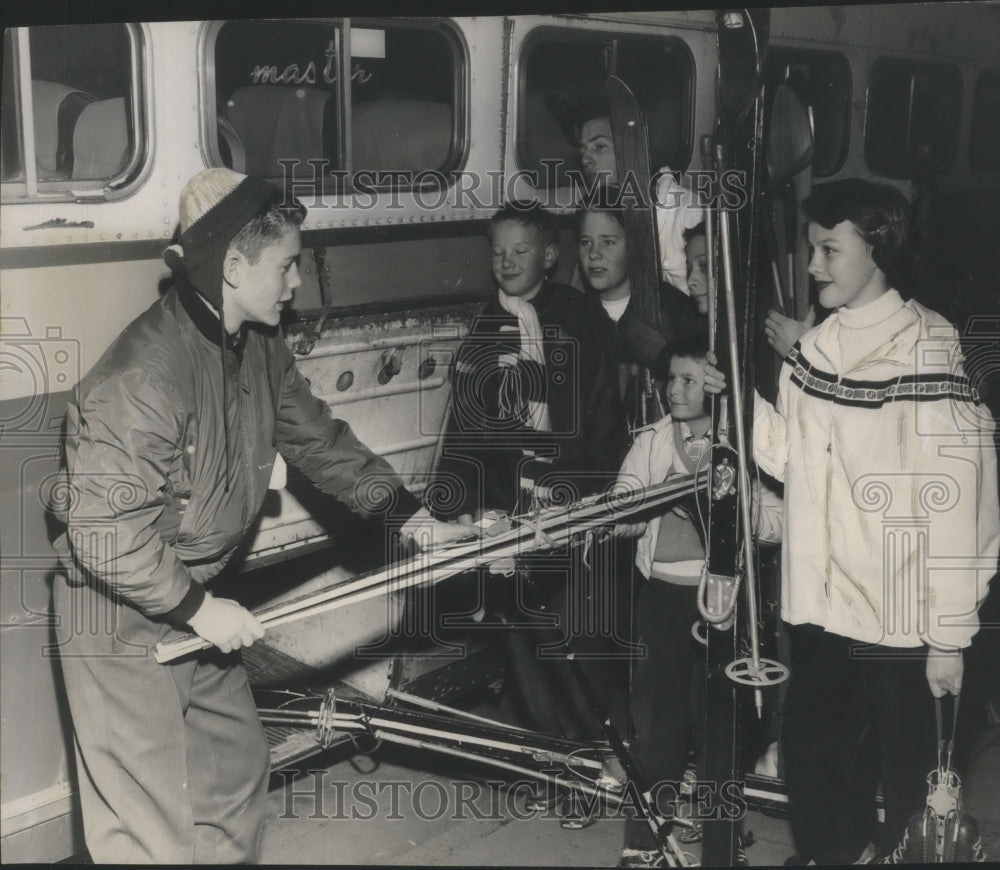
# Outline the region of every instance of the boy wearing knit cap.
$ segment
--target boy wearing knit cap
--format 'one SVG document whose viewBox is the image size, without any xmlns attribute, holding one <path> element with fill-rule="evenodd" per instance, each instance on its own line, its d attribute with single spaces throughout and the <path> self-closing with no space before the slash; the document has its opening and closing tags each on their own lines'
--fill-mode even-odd
<svg viewBox="0 0 1000 870">
<path fill-rule="evenodd" d="M 259 514 L 268 486 L 281 486 L 282 457 L 298 467 L 317 487 L 361 515 L 387 515 L 412 535 L 422 521 L 432 522 L 387 463 L 360 444 L 346 423 L 331 418 L 326 404 L 312 395 L 278 329 L 282 307 L 300 284 L 298 263 L 304 207 L 264 181 L 220 168 L 196 174 L 180 195 L 181 243 L 164 255 L 173 272 L 172 289 L 127 327 L 79 384 L 68 407 L 65 452 L 66 498 L 52 510 L 65 527 L 55 544 L 67 573 L 54 582 L 54 611 L 67 627 L 95 613 L 114 613 L 114 632 L 71 631 L 61 645 L 62 667 L 74 727 L 80 793 L 87 845 L 94 862 L 227 863 L 255 861 L 266 807 L 269 750 L 237 651 L 265 633 L 256 617 L 234 601 L 214 597 L 204 586 L 223 571 Z M 162 666 L 151 657 L 156 643 L 189 629 L 214 645 L 201 654 Z M 463 535 L 466 528 L 433 523 L 436 543 Z"/>
</svg>

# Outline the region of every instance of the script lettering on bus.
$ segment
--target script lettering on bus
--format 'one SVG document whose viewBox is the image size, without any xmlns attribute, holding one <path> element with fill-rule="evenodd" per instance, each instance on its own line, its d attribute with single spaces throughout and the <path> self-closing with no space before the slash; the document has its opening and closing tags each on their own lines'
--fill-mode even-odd
<svg viewBox="0 0 1000 870">
<path fill-rule="evenodd" d="M 277 65 L 256 65 L 250 75 L 251 81 L 255 84 L 315 84 L 317 80 L 317 67 L 315 61 L 310 61 L 303 70 L 297 63 L 287 65 L 279 72 Z M 338 74 L 335 68 L 336 50 L 335 43 L 331 40 L 324 52 L 325 60 L 322 72 L 322 81 L 328 85 L 337 82 Z M 354 63 L 350 80 L 364 85 L 371 79 L 373 74 L 365 70 L 359 63 Z"/>
</svg>

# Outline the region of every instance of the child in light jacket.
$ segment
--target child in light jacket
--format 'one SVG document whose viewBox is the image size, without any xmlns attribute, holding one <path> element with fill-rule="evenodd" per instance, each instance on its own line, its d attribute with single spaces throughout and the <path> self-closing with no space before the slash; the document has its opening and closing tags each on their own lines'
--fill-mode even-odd
<svg viewBox="0 0 1000 870">
<path fill-rule="evenodd" d="M 704 679 L 697 666 L 701 649 L 691 634 L 692 625 L 701 619 L 697 604 L 698 585 L 706 565 L 705 533 L 696 511 L 678 506 L 646 523 L 617 525 L 616 535 L 640 535 L 635 563 L 645 580 L 639 591 L 637 613 L 638 641 L 645 646 L 645 655 L 634 664 L 630 708 L 634 730 L 633 750 L 648 785 L 653 787 L 661 814 L 670 815 L 669 803 L 679 795 L 693 721 L 705 711 L 693 710 L 690 702 L 692 681 Z M 711 419 L 703 382 L 708 339 L 698 336 L 674 345 L 665 389 L 670 414 L 638 434 L 621 468 L 617 485 L 620 490 L 648 488 L 674 475 L 693 474 L 707 462 L 711 438 Z M 627 818 L 625 846 L 619 866 L 646 866 L 657 859 L 656 843 L 645 820 Z M 754 486 L 757 539 L 767 543 L 781 540 L 781 499 L 764 487 Z"/>
</svg>

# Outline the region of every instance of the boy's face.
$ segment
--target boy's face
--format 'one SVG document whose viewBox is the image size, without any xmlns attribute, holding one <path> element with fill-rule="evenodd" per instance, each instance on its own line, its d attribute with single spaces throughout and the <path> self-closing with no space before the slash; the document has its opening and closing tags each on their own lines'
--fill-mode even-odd
<svg viewBox="0 0 1000 870">
<path fill-rule="evenodd" d="M 491 260 L 492 273 L 497 284 L 505 294 L 529 300 L 535 296 L 543 284 L 546 272 L 556 261 L 558 254 L 555 244 L 544 244 L 537 231 L 526 225 L 513 221 L 503 221 L 493 228 L 491 236 L 492 255 Z"/>
<path fill-rule="evenodd" d="M 872 259 L 870 246 L 859 235 L 853 223 L 844 220 L 829 230 L 814 222 L 808 224 L 808 237 L 811 253 L 808 272 L 816 281 L 820 305 L 829 309 L 840 307 L 854 308 L 863 306 L 875 300 L 887 290 L 885 275 Z"/>
<path fill-rule="evenodd" d="M 685 248 L 685 253 L 687 264 L 687 282 L 691 295 L 695 302 L 700 314 L 707 315 L 708 309 L 707 257 L 706 248 L 706 237 L 702 235 L 694 235 L 688 241 Z"/>
<path fill-rule="evenodd" d="M 704 360 L 674 356 L 671 360 L 666 385 L 666 393 L 671 416 L 674 420 L 689 421 L 708 418 L 705 408 L 704 377 Z"/>
<path fill-rule="evenodd" d="M 589 179 L 599 176 L 605 183 L 612 184 L 616 182 L 617 174 L 617 166 L 610 122 L 609 117 L 597 117 L 584 122 L 580 130 L 580 157 L 583 173 Z"/>
<path fill-rule="evenodd" d="M 302 282 L 297 267 L 301 247 L 300 232 L 297 226 L 288 226 L 281 238 L 264 248 L 257 262 L 253 264 L 242 254 L 231 248 L 227 256 L 227 280 L 224 290 L 224 305 L 227 329 L 234 331 L 245 322 L 261 323 L 270 326 L 279 324 L 284 303 L 289 302 Z"/>
<path fill-rule="evenodd" d="M 607 300 L 623 299 L 629 295 L 629 261 L 624 230 L 610 214 L 590 211 L 584 215 L 580 228 L 579 245 L 579 257 L 581 269 L 585 272 L 589 284 Z"/>
</svg>

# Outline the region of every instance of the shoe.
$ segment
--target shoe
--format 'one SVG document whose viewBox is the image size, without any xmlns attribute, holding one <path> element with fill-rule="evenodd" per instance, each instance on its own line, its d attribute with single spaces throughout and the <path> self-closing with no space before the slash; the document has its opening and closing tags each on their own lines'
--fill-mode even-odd
<svg viewBox="0 0 1000 870">
<path fill-rule="evenodd" d="M 619 868 L 651 868 L 666 867 L 666 862 L 663 855 L 660 851 L 652 851 L 624 848 L 616 866 Z"/>
<path fill-rule="evenodd" d="M 751 830 L 739 830 L 737 834 L 736 845 L 734 852 L 734 866 L 749 866 L 749 859 L 745 850 L 756 842 L 755 836 Z"/>
<path fill-rule="evenodd" d="M 799 854 L 795 853 L 784 861 L 784 866 L 816 866 L 816 861 L 813 859 L 808 860 Z"/>
</svg>

